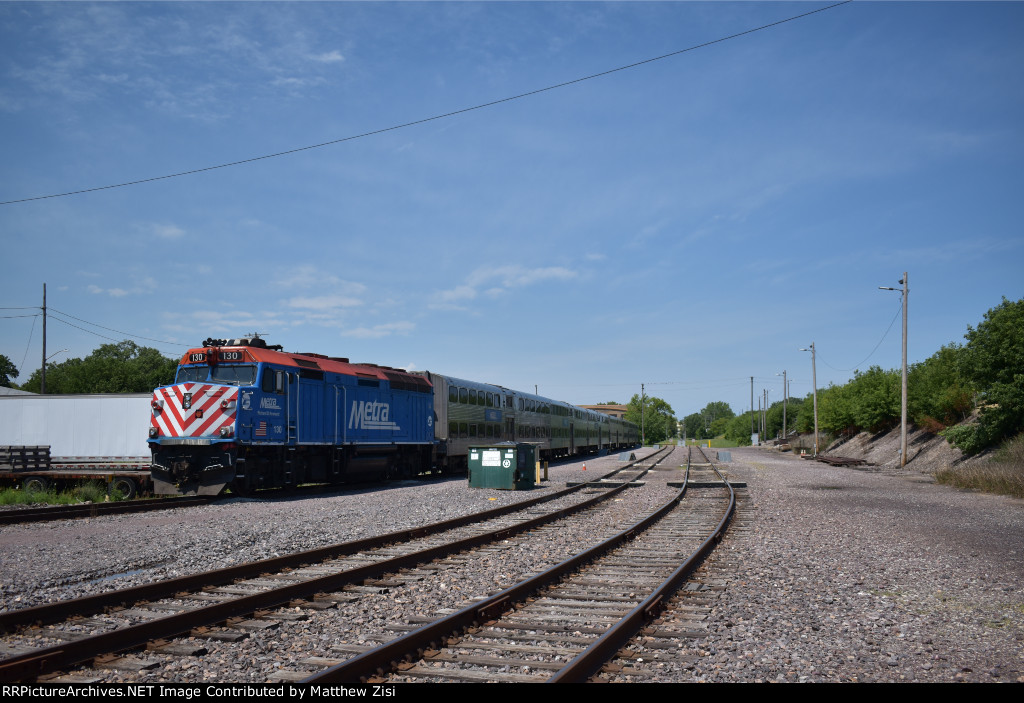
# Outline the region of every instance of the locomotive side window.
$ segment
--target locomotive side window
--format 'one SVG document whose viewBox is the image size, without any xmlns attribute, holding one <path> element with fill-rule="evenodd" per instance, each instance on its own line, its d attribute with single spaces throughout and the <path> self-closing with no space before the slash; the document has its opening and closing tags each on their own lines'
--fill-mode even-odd
<svg viewBox="0 0 1024 703">
<path fill-rule="evenodd" d="M 268 367 L 269 368 L 264 368 L 261 383 L 261 390 L 266 393 L 270 393 L 275 391 L 276 379 L 276 375 L 274 370 Z"/>
</svg>

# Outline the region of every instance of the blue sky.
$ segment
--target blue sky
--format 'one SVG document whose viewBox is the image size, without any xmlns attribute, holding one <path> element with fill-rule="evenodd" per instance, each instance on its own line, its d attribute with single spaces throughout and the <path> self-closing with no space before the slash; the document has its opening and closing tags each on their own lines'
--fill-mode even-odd
<svg viewBox="0 0 1024 703">
<path fill-rule="evenodd" d="M 625 402 L 644 384 L 682 416 L 722 399 L 739 412 L 750 406 L 750 376 L 777 401 L 787 369 L 794 397 L 811 391 L 810 357 L 798 349 L 817 343 L 819 387 L 848 380 L 854 367 L 899 365 L 899 320 L 870 357 L 898 311 L 899 294 L 877 290 L 910 271 L 910 360 L 921 361 L 962 334 L 1003 298 L 1024 298 L 1023 162 L 1024 3 L 856 2 L 776 27 L 564 88 L 418 125 L 254 163 L 121 188 L 0 206 L 0 308 L 39 307 L 45 281 L 49 307 L 88 322 L 163 341 L 136 340 L 175 356 L 206 338 L 259 332 L 292 351 L 310 351 L 491 382 L 576 403 Z M 30 3 L 0 2 L 0 200 L 9 201 L 165 175 L 335 140 L 486 103 L 673 52 L 823 7 L 829 3 Z M 31 310 L 3 310 L 0 349 L 27 375 L 41 363 L 40 321 Z M 50 318 L 47 347 L 58 362 L 109 341 Z M 66 318 L 68 322 L 120 340 L 125 336 Z"/>
</svg>

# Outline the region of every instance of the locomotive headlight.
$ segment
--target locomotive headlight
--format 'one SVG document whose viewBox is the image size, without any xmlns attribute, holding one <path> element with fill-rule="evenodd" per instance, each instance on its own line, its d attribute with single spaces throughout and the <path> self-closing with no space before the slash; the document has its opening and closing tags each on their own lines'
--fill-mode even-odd
<svg viewBox="0 0 1024 703">
<path fill-rule="evenodd" d="M 150 427 L 149 430 L 149 436 L 150 438 L 154 438 L 158 436 L 158 428 L 154 427 Z"/>
<path fill-rule="evenodd" d="M 222 410 L 227 410 L 234 409 L 235 405 L 235 400 L 221 400 L 220 406 Z"/>
<path fill-rule="evenodd" d="M 230 427 L 222 427 L 219 431 L 220 437 L 225 438 L 233 436 L 233 429 Z"/>
<path fill-rule="evenodd" d="M 163 399 L 157 400 L 152 400 L 151 405 L 153 412 L 161 412 L 163 408 Z"/>
</svg>

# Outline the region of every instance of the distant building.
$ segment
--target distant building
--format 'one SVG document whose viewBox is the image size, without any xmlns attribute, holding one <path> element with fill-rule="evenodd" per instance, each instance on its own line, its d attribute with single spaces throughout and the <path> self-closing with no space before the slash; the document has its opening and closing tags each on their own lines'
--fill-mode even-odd
<svg viewBox="0 0 1024 703">
<path fill-rule="evenodd" d="M 629 405 L 582 405 L 580 407 L 598 412 L 617 418 L 622 418 L 628 409 Z"/>
<path fill-rule="evenodd" d="M 31 392 L 24 391 L 8 387 L 0 386 L 0 395 L 37 395 Z"/>
</svg>

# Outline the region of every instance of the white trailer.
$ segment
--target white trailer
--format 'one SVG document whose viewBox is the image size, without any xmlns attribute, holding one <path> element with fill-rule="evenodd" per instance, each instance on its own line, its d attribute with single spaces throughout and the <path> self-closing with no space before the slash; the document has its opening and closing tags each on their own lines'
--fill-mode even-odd
<svg viewBox="0 0 1024 703">
<path fill-rule="evenodd" d="M 147 442 L 151 413 L 152 394 L 43 395 L 13 394 L 0 396 L 0 446 L 14 457 L 22 447 L 26 450 L 49 447 L 49 470 L 44 470 L 45 463 L 36 463 L 36 468 L 0 465 L 0 481 L 15 483 L 36 489 L 43 489 L 52 484 L 64 484 L 79 480 L 101 480 L 130 498 L 141 490 L 152 490 L 149 473 L 150 451 Z"/>
<path fill-rule="evenodd" d="M 55 462 L 73 458 L 109 458 L 134 459 L 149 462 L 150 452 L 147 442 L 150 423 L 152 394 L 99 394 L 91 395 L 0 395 L 0 445 L 50 446 L 51 460 Z"/>
</svg>

